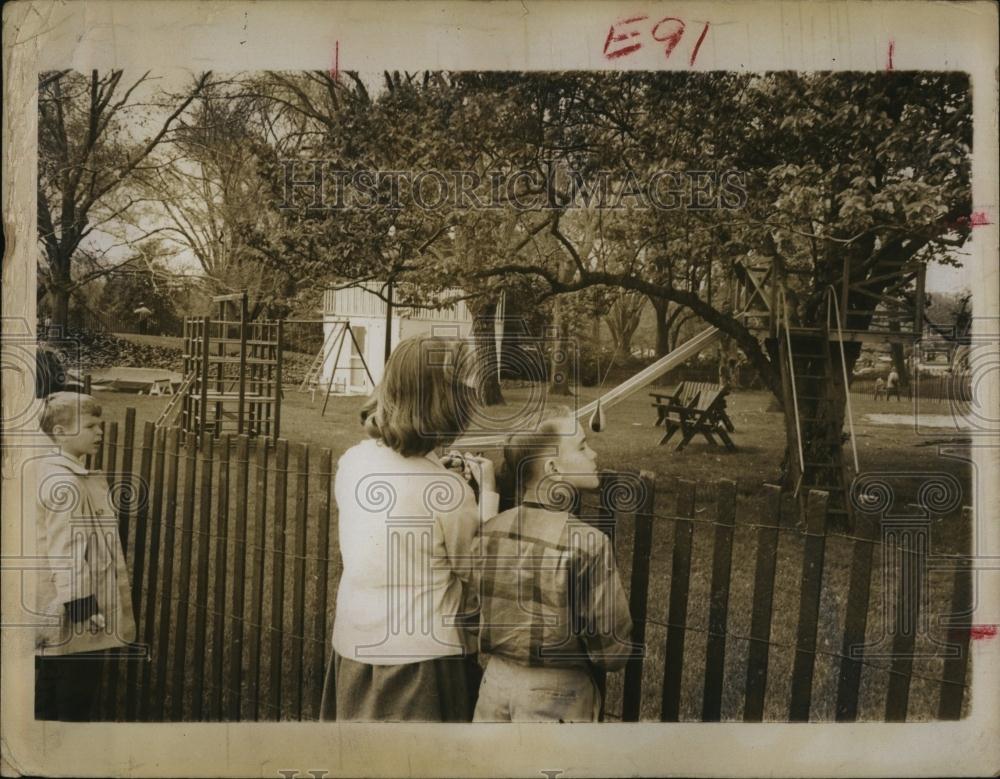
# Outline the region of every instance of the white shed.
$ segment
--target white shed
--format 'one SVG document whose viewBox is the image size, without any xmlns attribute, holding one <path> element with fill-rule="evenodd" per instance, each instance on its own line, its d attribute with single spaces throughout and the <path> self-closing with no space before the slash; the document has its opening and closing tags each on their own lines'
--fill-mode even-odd
<svg viewBox="0 0 1000 779">
<path fill-rule="evenodd" d="M 384 365 L 387 318 L 385 301 L 379 296 L 385 285 L 381 282 L 367 282 L 347 288 L 325 290 L 323 302 L 325 355 L 319 381 L 325 389 L 332 380 L 331 393 L 366 394 L 373 390 L 360 357 L 362 353 L 375 383 L 380 382 Z M 391 322 L 393 347 L 405 338 L 425 333 L 445 336 L 469 338 L 472 333 L 472 318 L 464 301 L 460 300 L 437 309 L 393 307 Z M 440 299 L 444 301 L 463 295 L 461 289 L 450 289 L 441 294 Z M 354 339 L 348 334 L 342 337 L 345 323 L 349 323 Z M 338 354 L 338 344 L 342 339 L 343 345 Z"/>
</svg>

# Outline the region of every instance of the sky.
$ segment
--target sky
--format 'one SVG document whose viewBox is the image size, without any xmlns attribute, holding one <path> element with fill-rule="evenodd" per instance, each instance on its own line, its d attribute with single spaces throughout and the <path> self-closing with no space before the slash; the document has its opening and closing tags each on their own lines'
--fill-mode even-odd
<svg viewBox="0 0 1000 779">
<path fill-rule="evenodd" d="M 970 252 L 962 250 L 955 253 L 956 258 L 963 263 L 961 267 L 955 267 L 936 264 L 932 264 L 928 267 L 925 279 L 925 290 L 929 292 L 951 292 L 964 289 L 971 290 L 972 284 L 972 276 L 970 264 L 972 258 Z"/>
</svg>

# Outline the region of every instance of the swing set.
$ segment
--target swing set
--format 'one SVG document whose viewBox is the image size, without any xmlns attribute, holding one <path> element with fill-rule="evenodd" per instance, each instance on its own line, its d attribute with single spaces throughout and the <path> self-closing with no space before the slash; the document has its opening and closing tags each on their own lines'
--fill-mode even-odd
<svg viewBox="0 0 1000 779">
<path fill-rule="evenodd" d="M 826 320 L 808 328 L 801 325 L 796 297 L 787 286 L 786 274 L 794 273 L 776 261 L 760 266 L 735 261 L 733 269 L 732 309 L 749 330 L 757 332 L 781 373 L 789 461 L 785 463 L 786 483 L 796 496 L 803 496 L 811 489 L 824 490 L 830 494 L 831 512 L 843 515 L 848 526 L 854 521 L 847 489 L 860 469 L 849 391 L 848 348 L 860 348 L 863 343 L 912 343 L 922 336 L 925 265 L 911 260 L 892 268 L 890 284 L 875 291 L 875 285 L 886 282 L 887 277 L 852 279 L 846 257 L 842 276 L 823 290 Z M 606 429 L 605 412 L 718 341 L 724 334 L 712 325 L 623 382 L 576 410 L 577 419 L 589 418 L 588 427 L 596 433 Z M 487 435 L 468 440 L 465 445 L 485 447 L 501 444 L 502 437 Z M 864 329 L 852 326 L 862 315 L 871 320 Z M 853 476 L 842 449 L 849 441 Z M 846 404 L 844 417 L 836 410 L 841 404 Z M 805 430 L 806 422 L 812 424 L 808 437 Z M 848 434 L 841 433 L 846 423 Z"/>
<path fill-rule="evenodd" d="M 311 392 L 311 400 L 315 401 L 316 389 L 321 385 L 325 366 L 332 354 L 333 360 L 326 386 L 321 416 L 325 416 L 330 396 L 336 384 L 334 374 L 339 370 L 354 371 L 353 365 L 340 366 L 340 357 L 348 336 L 360 361 L 372 387 L 375 383 L 364 356 L 363 351 L 356 337 L 349 321 L 345 319 L 326 322 L 333 325 L 327 334 L 321 347 L 309 368 L 299 388 L 300 392 Z"/>
</svg>

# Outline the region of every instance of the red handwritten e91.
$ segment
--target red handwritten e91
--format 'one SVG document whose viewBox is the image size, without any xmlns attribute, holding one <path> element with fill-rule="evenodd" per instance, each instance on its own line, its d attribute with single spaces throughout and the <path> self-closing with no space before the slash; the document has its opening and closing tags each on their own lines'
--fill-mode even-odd
<svg viewBox="0 0 1000 779">
<path fill-rule="evenodd" d="M 642 14 L 618 20 L 610 26 L 605 42 L 603 52 L 607 59 L 615 59 L 632 54 L 640 49 L 646 44 L 664 50 L 665 58 L 669 59 L 685 34 L 687 26 L 682 19 L 670 16 L 655 20 L 648 15 Z M 692 67 L 709 28 L 709 22 L 705 22 L 694 44 L 689 57 L 689 63 Z"/>
</svg>

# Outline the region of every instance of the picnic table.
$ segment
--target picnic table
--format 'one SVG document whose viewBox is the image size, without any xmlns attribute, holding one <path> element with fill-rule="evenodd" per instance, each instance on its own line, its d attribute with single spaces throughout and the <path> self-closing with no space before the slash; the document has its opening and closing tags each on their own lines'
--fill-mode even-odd
<svg viewBox="0 0 1000 779">
<path fill-rule="evenodd" d="M 657 415 L 655 426 L 664 425 L 665 431 L 658 444 L 666 444 L 677 432 L 681 432 L 681 439 L 676 447 L 677 452 L 681 450 L 699 433 L 712 445 L 719 445 L 714 436 L 719 436 L 728 451 L 736 451 L 736 446 L 729 434 L 736 430 L 726 411 L 725 397 L 729 392 L 729 387 L 705 382 L 681 382 L 671 393 L 650 392 Z"/>
<path fill-rule="evenodd" d="M 92 373 L 92 390 L 145 393 L 154 395 L 161 394 L 173 394 L 183 381 L 183 377 L 180 373 L 168 370 L 151 368 L 115 367 L 98 371 Z"/>
</svg>

